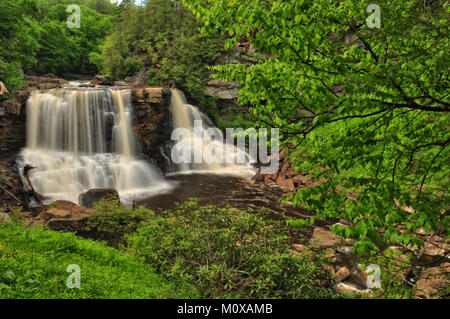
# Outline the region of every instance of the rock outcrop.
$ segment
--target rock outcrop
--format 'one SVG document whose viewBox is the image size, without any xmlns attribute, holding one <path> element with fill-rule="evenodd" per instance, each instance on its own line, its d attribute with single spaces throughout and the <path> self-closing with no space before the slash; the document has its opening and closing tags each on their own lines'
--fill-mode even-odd
<svg viewBox="0 0 450 319">
<path fill-rule="evenodd" d="M 287 156 L 289 148 L 285 148 L 281 150 L 279 155 L 280 161 L 279 165 L 280 169 L 276 173 L 272 174 L 265 174 L 257 173 L 254 177 L 255 182 L 263 183 L 267 185 L 278 185 L 282 189 L 289 192 L 293 192 L 297 189 L 301 188 L 314 186 L 321 182 L 314 179 L 314 177 L 299 173 L 295 171 L 291 159 Z"/>
<path fill-rule="evenodd" d="M 142 152 L 150 159 L 155 159 L 159 166 L 164 168 L 167 163 L 161 150 L 171 138 L 171 127 L 169 107 L 171 92 L 169 88 L 152 86 L 140 86 L 138 87 L 132 87 L 132 99 L 135 118 L 133 125 L 134 132 L 139 141 L 142 148 Z"/>
<path fill-rule="evenodd" d="M 95 205 L 97 203 L 103 199 L 107 198 L 109 200 L 115 200 L 120 201 L 119 193 L 114 189 L 91 189 L 86 192 L 79 195 L 79 200 L 78 200 L 81 206 L 88 208 L 93 208 Z"/>
<path fill-rule="evenodd" d="M 237 83 L 231 83 L 219 80 L 214 79 L 207 82 L 206 89 L 206 95 L 209 96 L 216 97 L 223 100 L 232 100 L 238 97 L 239 90 L 242 86 Z"/>
</svg>

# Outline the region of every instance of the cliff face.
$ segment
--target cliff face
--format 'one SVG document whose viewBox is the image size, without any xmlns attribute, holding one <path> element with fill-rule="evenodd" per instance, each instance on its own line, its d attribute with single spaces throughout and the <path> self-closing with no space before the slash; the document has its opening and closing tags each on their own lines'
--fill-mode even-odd
<svg viewBox="0 0 450 319">
<path fill-rule="evenodd" d="M 160 168 L 165 169 L 167 164 L 162 153 L 162 149 L 171 138 L 171 128 L 170 113 L 169 109 L 171 92 L 169 88 L 150 86 L 132 87 L 132 100 L 135 119 L 133 123 L 133 129 L 137 139 L 142 147 L 141 152 L 149 158 L 155 160 Z"/>
</svg>

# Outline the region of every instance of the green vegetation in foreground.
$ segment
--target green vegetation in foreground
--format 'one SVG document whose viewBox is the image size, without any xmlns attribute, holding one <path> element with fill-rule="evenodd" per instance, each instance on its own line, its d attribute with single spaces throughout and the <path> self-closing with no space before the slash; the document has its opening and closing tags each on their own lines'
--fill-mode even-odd
<svg viewBox="0 0 450 319">
<path fill-rule="evenodd" d="M 158 214 L 142 207 L 134 211 L 128 208 L 119 207 L 117 202 L 101 202 L 96 207 L 100 212 L 89 221 L 89 230 L 101 238 L 110 240 L 114 243 L 122 242 L 119 250 L 94 241 L 77 238 L 74 234 L 57 232 L 43 228 L 24 228 L 17 223 L 0 224 L 0 298 L 222 298 L 336 298 L 333 279 L 324 266 L 326 261 L 321 253 L 302 255 L 291 253 L 287 229 L 283 222 L 268 219 L 264 212 L 247 211 L 211 206 L 199 206 L 195 199 L 181 204 L 176 209 Z M 71 264 L 78 264 L 81 268 L 81 289 L 70 289 L 66 288 L 67 268 Z"/>
<path fill-rule="evenodd" d="M 221 208 L 214 206 L 199 206 L 196 200 L 189 200 L 174 210 L 164 212 L 158 217 L 140 227 L 136 233 L 127 236 L 126 240 L 133 254 L 142 257 L 170 280 L 180 280 L 194 283 L 203 298 L 336 298 L 332 276 L 324 267 L 325 259 L 321 253 L 310 255 L 295 255 L 288 250 L 291 246 L 288 235 L 288 230 L 283 222 L 270 219 L 263 211 L 245 211 L 233 209 L 229 207 Z"/>
<path fill-rule="evenodd" d="M 188 284 L 176 288 L 160 275 L 156 274 L 151 266 L 134 256 L 128 255 L 113 248 L 108 247 L 103 243 L 78 238 L 74 234 L 57 232 L 43 228 L 24 228 L 14 221 L 13 223 L 0 223 L 0 298 L 55 298 L 59 299 L 96 298 L 185 298 L 199 297 L 197 292 Z M 81 269 L 81 288 L 69 289 L 66 284 L 66 280 L 71 273 L 66 272 L 69 264 L 78 264 Z"/>
</svg>

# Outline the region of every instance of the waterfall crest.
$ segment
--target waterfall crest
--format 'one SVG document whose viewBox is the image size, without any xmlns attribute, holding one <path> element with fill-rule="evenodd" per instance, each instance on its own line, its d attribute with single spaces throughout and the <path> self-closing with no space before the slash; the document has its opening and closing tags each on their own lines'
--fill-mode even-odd
<svg viewBox="0 0 450 319">
<path fill-rule="evenodd" d="M 27 164 L 37 167 L 30 174 L 30 179 L 36 191 L 55 200 L 67 200 L 77 203 L 80 194 L 94 188 L 115 188 L 119 193 L 122 202 L 127 203 L 170 190 L 173 186 L 164 180 L 158 168 L 138 158 L 135 153 L 136 146 L 133 137 L 131 122 L 131 90 L 119 90 L 111 88 L 103 88 L 83 89 L 67 88 L 33 92 L 27 103 L 27 143 L 19 161 L 19 168 Z"/>
</svg>

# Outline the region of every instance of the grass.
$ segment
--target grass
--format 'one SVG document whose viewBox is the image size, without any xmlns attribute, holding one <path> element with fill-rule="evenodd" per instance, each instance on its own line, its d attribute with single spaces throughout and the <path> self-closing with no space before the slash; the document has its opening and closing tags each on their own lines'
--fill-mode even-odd
<svg viewBox="0 0 450 319">
<path fill-rule="evenodd" d="M 24 228 L 17 223 L 0 223 L 0 298 L 16 298 L 29 299 L 53 298 L 57 299 L 106 298 L 125 298 L 129 299 L 140 298 L 194 298 L 199 296 L 196 290 L 189 284 L 176 285 L 167 281 L 160 275 L 155 273 L 152 267 L 136 257 L 94 241 L 77 238 L 74 234 L 57 232 L 43 228 Z M 73 273 L 67 272 L 67 267 L 72 264 L 79 265 L 81 270 L 81 288 L 68 288 L 66 283 L 68 277 Z"/>
</svg>

